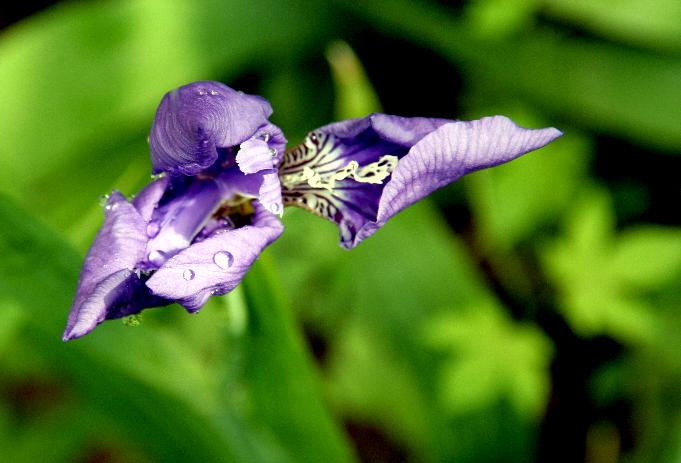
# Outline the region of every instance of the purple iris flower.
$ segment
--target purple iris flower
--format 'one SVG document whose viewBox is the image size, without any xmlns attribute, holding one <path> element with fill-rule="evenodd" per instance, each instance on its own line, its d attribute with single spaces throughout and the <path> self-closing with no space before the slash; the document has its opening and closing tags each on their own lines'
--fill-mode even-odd
<svg viewBox="0 0 681 463">
<path fill-rule="evenodd" d="M 150 134 L 151 155 L 155 179 L 130 201 L 116 191 L 108 197 L 103 225 L 85 259 L 63 339 L 68 340 L 83 336 L 103 321 L 135 314 L 146 308 L 178 302 L 190 312 L 197 312 L 211 295 L 223 295 L 237 286 L 260 253 L 284 231 L 279 218 L 286 205 L 297 206 L 338 224 L 342 246 L 350 250 L 379 229 L 395 214 L 437 189 L 470 172 L 504 163 L 545 145 L 561 135 L 555 128 L 523 129 L 501 115 L 468 122 L 426 118 L 406 118 L 381 114 L 329 124 L 309 133 L 303 143 L 285 151 L 286 141 L 280 129 L 268 121 L 273 109 L 265 99 L 235 91 L 222 83 L 194 82 L 166 94 L 159 105 Z"/>
</svg>

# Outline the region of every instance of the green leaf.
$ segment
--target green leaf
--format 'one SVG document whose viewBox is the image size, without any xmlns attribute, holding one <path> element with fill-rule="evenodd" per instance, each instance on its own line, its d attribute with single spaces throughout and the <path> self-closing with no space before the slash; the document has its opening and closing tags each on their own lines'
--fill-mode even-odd
<svg viewBox="0 0 681 463">
<path fill-rule="evenodd" d="M 4 299 L 19 306 L 27 318 L 19 339 L 27 344 L 35 356 L 30 362 L 46 362 L 45 371 L 59 378 L 84 407 L 107 419 L 115 435 L 146 456 L 165 461 L 300 461 L 295 449 L 306 448 L 306 454 L 326 455 L 329 461 L 348 461 L 348 453 L 315 394 L 314 383 L 294 331 L 268 291 L 246 297 L 251 322 L 231 326 L 240 307 L 228 314 L 221 310 L 221 299 L 213 300 L 200 316 L 190 317 L 177 307 L 145 312 L 141 325 L 133 329 L 115 321 L 107 322 L 84 338 L 64 344 L 60 337 L 74 290 L 81 259 L 48 228 L 3 199 L 0 203 L 0 251 L 4 255 L 0 270 L 0 292 Z M 290 406 L 282 408 L 277 401 L 284 398 Z M 256 284 L 268 288 L 263 275 Z M 92 440 L 97 436 L 85 435 L 84 441 Z M 325 439 L 315 440 L 321 431 Z M 239 362 L 245 355 L 247 362 Z"/>
<path fill-rule="evenodd" d="M 261 259 L 251 270 L 244 281 L 245 297 L 249 307 L 249 344 L 246 359 L 245 377 L 252 387 L 251 405 L 255 416 L 270 426 L 280 445 L 287 450 L 293 461 L 308 462 L 329 461 L 333 462 L 354 461 L 353 457 L 338 428 L 331 419 L 321 396 L 321 387 L 316 378 L 309 353 L 305 349 L 300 333 L 295 326 L 292 314 L 287 306 L 283 303 L 281 291 L 274 284 L 274 270 L 267 260 Z"/>
<path fill-rule="evenodd" d="M 657 287 L 665 283 L 677 280 L 681 275 L 681 229 L 650 225 L 648 226 L 639 226 L 624 231 L 620 236 L 610 264 L 613 272 L 624 284 L 630 284 L 643 289 Z"/>
<path fill-rule="evenodd" d="M 681 52 L 681 3 L 675 0 L 601 0 L 596 2 L 587 0 L 549 0 L 543 3 L 543 10 L 546 15 L 571 23 L 580 28 L 592 31 L 617 41 L 669 52 Z"/>
<path fill-rule="evenodd" d="M 372 113 L 381 111 L 381 106 L 377 96 L 358 58 L 346 42 L 337 41 L 330 44 L 327 49 L 326 55 L 331 68 L 336 90 L 336 115 L 338 119 L 346 119 L 366 116 Z"/>
<path fill-rule="evenodd" d="M 410 2 L 406 0 L 379 0 L 370 3 L 362 2 L 338 1 L 372 23 L 396 36 L 435 50 L 458 65 L 470 81 L 530 102 L 550 113 L 572 119 L 594 130 L 615 134 L 629 140 L 676 153 L 681 145 L 681 135 L 677 121 L 681 119 L 681 71 L 681 57 L 664 57 L 581 38 L 571 37 L 545 28 L 525 30 L 513 38 L 483 39 L 463 21 L 458 20 L 432 2 Z"/>
<path fill-rule="evenodd" d="M 544 408 L 549 393 L 549 379 L 546 374 L 551 360 L 551 344 L 539 329 L 531 325 L 514 322 L 495 304 L 490 301 L 434 319 L 426 328 L 426 337 L 433 347 L 451 352 L 451 360 L 442 367 L 441 382 L 442 401 L 454 414 L 463 414 L 482 409 L 499 401 L 507 401 L 524 416 L 539 417 Z"/>
<path fill-rule="evenodd" d="M 575 203 L 565 223 L 566 234 L 542 249 L 542 260 L 549 275 L 559 288 L 563 311 L 574 328 L 582 335 L 608 334 L 625 342 L 639 345 L 643 343 L 654 344 L 666 336 L 667 329 L 663 323 L 661 307 L 666 304 L 655 303 L 649 296 L 649 292 L 661 290 L 681 274 L 681 232 L 674 228 L 656 227 L 634 228 L 615 234 L 612 206 L 606 193 L 591 187 Z"/>
</svg>

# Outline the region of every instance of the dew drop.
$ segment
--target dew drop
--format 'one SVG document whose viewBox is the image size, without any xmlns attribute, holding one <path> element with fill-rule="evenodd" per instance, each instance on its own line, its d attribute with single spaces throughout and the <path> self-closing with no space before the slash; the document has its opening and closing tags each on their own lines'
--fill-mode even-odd
<svg viewBox="0 0 681 463">
<path fill-rule="evenodd" d="M 149 222 L 146 228 L 146 233 L 149 238 L 153 238 L 158 235 L 160 228 L 159 222 L 155 220 L 151 220 L 153 221 Z"/>
<path fill-rule="evenodd" d="M 214 254 L 213 259 L 214 263 L 219 267 L 225 270 L 229 269 L 233 265 L 234 259 L 233 255 L 226 251 L 220 251 Z"/>
<path fill-rule="evenodd" d="M 198 90 L 198 95 L 202 96 L 207 95 L 208 92 L 206 90 L 202 89 Z"/>
<path fill-rule="evenodd" d="M 152 251 L 148 254 L 148 261 L 153 264 L 159 266 L 161 266 L 165 261 L 165 255 L 163 252 L 156 250 Z"/>
<path fill-rule="evenodd" d="M 98 201 L 99 205 L 101 206 L 105 206 L 110 196 L 109 194 L 103 194 L 99 196 Z"/>
<path fill-rule="evenodd" d="M 195 272 L 194 271 L 190 269 L 186 269 L 183 273 L 183 278 L 188 281 L 189 281 L 193 280 L 195 276 Z"/>
<path fill-rule="evenodd" d="M 211 93 L 209 94 L 214 96 L 219 95 L 219 92 L 215 90 L 211 90 L 210 92 Z"/>
<path fill-rule="evenodd" d="M 271 135 L 268 133 L 265 133 L 261 135 L 262 140 L 266 143 L 270 141 Z"/>
<path fill-rule="evenodd" d="M 278 153 L 276 149 L 274 148 L 270 148 L 269 150 L 270 154 L 272 157 L 276 157 Z"/>
<path fill-rule="evenodd" d="M 270 207 L 270 211 L 275 214 L 279 214 L 280 213 L 282 208 L 280 204 L 278 203 L 273 203 Z"/>
<path fill-rule="evenodd" d="M 154 181 L 162 178 L 166 176 L 165 172 L 162 172 L 157 174 L 153 174 L 149 177 Z"/>
</svg>

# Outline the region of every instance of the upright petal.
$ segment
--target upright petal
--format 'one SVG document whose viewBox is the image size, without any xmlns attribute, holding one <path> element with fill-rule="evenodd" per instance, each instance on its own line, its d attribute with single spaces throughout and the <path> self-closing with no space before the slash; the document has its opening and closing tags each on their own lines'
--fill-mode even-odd
<svg viewBox="0 0 681 463">
<path fill-rule="evenodd" d="M 117 310 L 121 302 L 121 297 L 130 287 L 132 280 L 138 277 L 132 271 L 143 255 L 147 240 L 145 232 L 146 223 L 135 207 L 131 204 L 118 192 L 113 192 L 109 198 L 105 207 L 105 221 L 85 259 L 79 280 L 77 290 L 64 334 L 64 341 L 84 335 L 107 317 L 108 312 Z"/>
<path fill-rule="evenodd" d="M 255 212 L 252 224 L 236 229 L 219 232 L 200 242 L 195 243 L 170 259 L 145 283 L 156 296 L 177 301 L 189 311 L 196 312 L 202 307 L 210 296 L 225 294 L 237 286 L 260 253 L 281 234 L 283 228 L 278 219 L 258 203 L 254 202 Z"/>
<path fill-rule="evenodd" d="M 153 212 L 164 194 L 168 185 L 169 180 L 167 176 L 160 177 L 141 190 L 139 194 L 136 195 L 133 201 L 133 204 L 145 221 L 149 222 L 151 220 Z"/>
<path fill-rule="evenodd" d="M 191 83 L 168 93 L 164 96 L 157 110 L 150 134 L 151 155 L 154 173 L 166 172 L 172 175 L 195 175 L 215 162 L 218 157 L 217 149 L 238 145 L 252 136 L 258 128 L 265 124 L 272 111 L 270 104 L 263 98 L 238 92 L 219 82 L 205 81 Z"/>
</svg>

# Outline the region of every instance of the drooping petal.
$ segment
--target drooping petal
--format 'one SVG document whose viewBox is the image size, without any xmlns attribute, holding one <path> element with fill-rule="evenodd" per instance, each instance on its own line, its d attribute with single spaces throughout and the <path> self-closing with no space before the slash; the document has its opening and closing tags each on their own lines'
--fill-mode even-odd
<svg viewBox="0 0 681 463">
<path fill-rule="evenodd" d="M 202 307 L 210 296 L 225 294 L 237 286 L 260 253 L 281 234 L 283 228 L 277 217 L 266 210 L 258 202 L 254 202 L 255 211 L 252 224 L 236 229 L 219 232 L 200 242 L 195 243 L 170 259 L 145 283 L 156 296 L 177 301 L 191 312 L 196 312 Z"/>
<path fill-rule="evenodd" d="M 341 246 L 351 248 L 373 233 L 393 215 L 419 199 L 471 171 L 508 161 L 524 153 L 542 147 L 561 134 L 555 129 L 526 130 L 517 126 L 507 118 L 500 116 L 470 122 L 450 121 L 442 119 L 410 118 L 375 114 L 368 117 L 330 124 L 310 133 L 304 144 L 286 152 L 280 170 L 285 204 L 296 205 L 337 223 L 341 233 Z"/>
<path fill-rule="evenodd" d="M 129 281 L 136 276 L 131 272 L 143 255 L 147 240 L 145 232 L 146 222 L 135 207 L 131 204 L 118 192 L 113 192 L 109 198 L 105 207 L 105 221 L 85 259 L 79 280 L 77 290 L 64 334 L 64 341 L 84 335 L 106 318 L 109 311 L 117 310 L 116 305 L 121 304 L 121 295 L 126 292 Z"/>
<path fill-rule="evenodd" d="M 555 128 L 527 129 L 518 126 L 511 120 L 503 116 L 492 116 L 473 121 L 461 121 L 445 124 L 423 138 L 411 148 L 406 156 L 399 161 L 396 168 L 381 195 L 376 220 L 368 222 L 360 229 L 352 242 L 342 243 L 350 249 L 372 234 L 397 213 L 436 190 L 456 180 L 467 173 L 501 164 L 512 160 L 528 152 L 541 148 L 563 134 Z"/>
<path fill-rule="evenodd" d="M 168 93 L 164 96 L 157 110 L 150 134 L 151 155 L 154 173 L 166 172 L 172 175 L 195 175 L 213 164 L 218 157 L 217 149 L 238 145 L 253 136 L 257 129 L 266 123 L 272 112 L 270 104 L 263 98 L 238 92 L 219 82 L 205 81 L 191 83 Z"/>
</svg>

